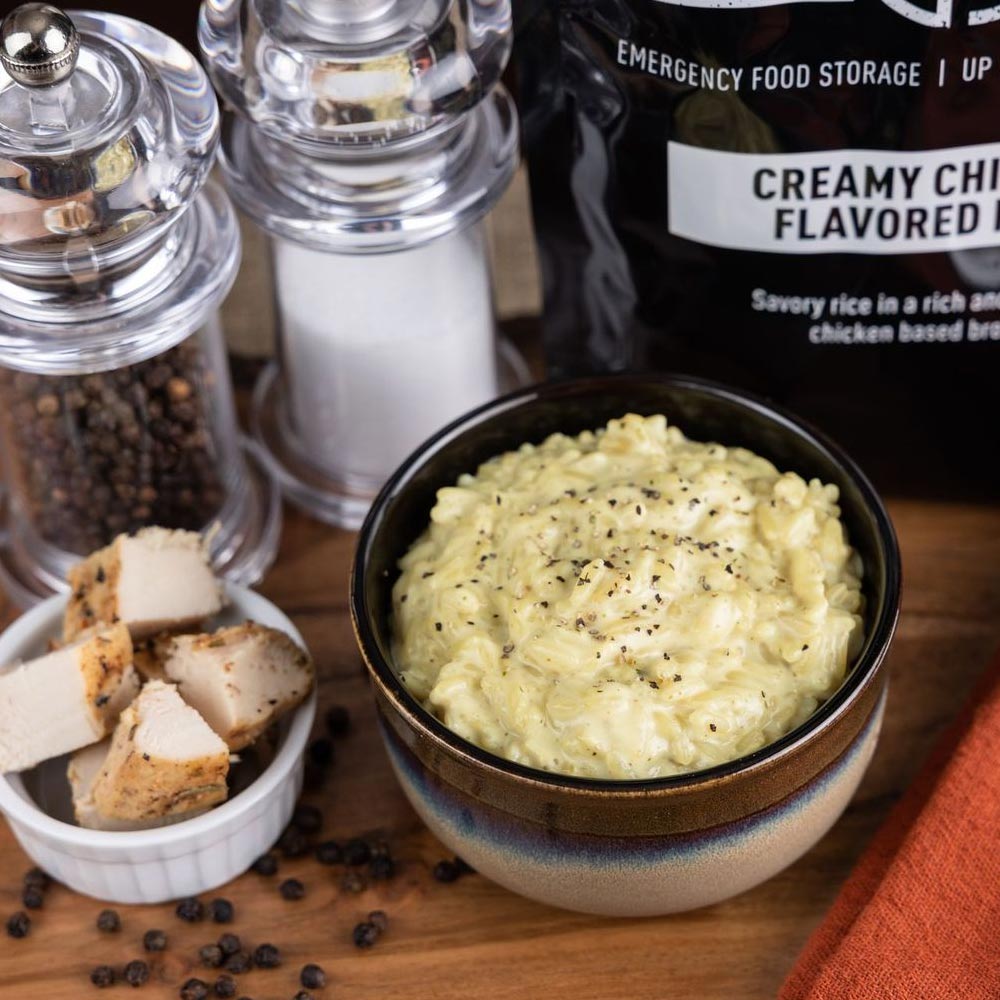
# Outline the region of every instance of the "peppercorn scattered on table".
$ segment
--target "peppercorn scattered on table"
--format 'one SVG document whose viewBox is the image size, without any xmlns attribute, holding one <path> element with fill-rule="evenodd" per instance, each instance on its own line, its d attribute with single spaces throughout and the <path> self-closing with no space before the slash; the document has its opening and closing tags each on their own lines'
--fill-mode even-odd
<svg viewBox="0 0 1000 1000">
<path fill-rule="evenodd" d="M 883 738 L 859 795 L 833 831 L 791 869 L 743 896 L 706 910 L 642 921 L 612 920 L 552 910 L 513 895 L 468 871 L 421 826 L 396 784 L 379 740 L 365 676 L 354 645 L 345 592 L 355 536 L 324 527 L 289 511 L 279 560 L 260 589 L 294 620 L 315 658 L 322 705 L 309 755 L 309 784 L 292 824 L 276 846 L 244 876 L 201 898 L 157 906 L 108 908 L 34 875 L 6 825 L 0 822 L 0 995 L 15 1000 L 76 1000 L 93 995 L 156 999 L 225 997 L 378 1000 L 465 1000 L 557 995 L 589 1000 L 661 998 L 667 982 L 673 1000 L 764 1000 L 773 996 L 811 929 L 818 923 L 866 842 L 916 769 L 937 734 L 956 712 L 1000 638 L 1000 507 L 907 501 L 890 503 L 903 550 L 906 585 L 900 630 L 890 655 L 891 691 Z M 0 617 L 6 625 L 16 613 L 0 596 Z"/>
</svg>

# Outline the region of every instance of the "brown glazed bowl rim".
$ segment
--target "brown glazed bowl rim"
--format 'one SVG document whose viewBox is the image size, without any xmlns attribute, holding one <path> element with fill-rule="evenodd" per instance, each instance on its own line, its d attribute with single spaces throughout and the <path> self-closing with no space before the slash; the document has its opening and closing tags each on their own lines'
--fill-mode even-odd
<svg viewBox="0 0 1000 1000">
<path fill-rule="evenodd" d="M 371 679 L 396 712 L 415 730 L 439 750 L 464 760 L 467 765 L 530 785 L 601 795 L 629 796 L 688 790 L 709 785 L 770 766 L 832 727 L 851 707 L 878 672 L 894 632 L 899 613 L 901 570 L 899 549 L 893 525 L 880 496 L 857 464 L 828 436 L 788 410 L 750 392 L 694 376 L 647 374 L 611 374 L 603 376 L 553 380 L 521 389 L 469 411 L 430 437 L 405 459 L 377 494 L 359 534 L 350 582 L 350 605 L 355 637 Z M 875 523 L 884 567 L 884 587 L 877 592 L 879 607 L 860 652 L 840 688 L 803 723 L 779 739 L 737 759 L 702 770 L 652 779 L 594 779 L 550 772 L 509 761 L 459 736 L 423 707 L 405 687 L 381 649 L 371 619 L 380 612 L 368 606 L 365 583 L 370 551 L 380 532 L 387 509 L 426 462 L 462 434 L 495 417 L 500 417 L 536 400 L 601 393 L 602 388 L 625 386 L 631 381 L 699 392 L 754 411 L 787 433 L 795 435 L 837 467 L 856 488 Z"/>
</svg>

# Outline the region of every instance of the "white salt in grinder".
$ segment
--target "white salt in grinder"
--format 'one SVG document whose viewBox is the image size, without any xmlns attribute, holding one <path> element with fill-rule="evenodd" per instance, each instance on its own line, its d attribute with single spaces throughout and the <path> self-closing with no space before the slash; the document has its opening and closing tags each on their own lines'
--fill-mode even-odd
<svg viewBox="0 0 1000 1000">
<path fill-rule="evenodd" d="M 28 3 L 7 14 L 0 30 L 0 467 L 0 582 L 17 602 L 25 605 L 64 587 L 67 567 L 120 534 L 152 524 L 206 532 L 216 570 L 239 582 L 256 582 L 272 560 L 280 530 L 280 498 L 271 478 L 249 458 L 239 436 L 218 309 L 235 276 L 240 254 L 236 215 L 223 189 L 207 181 L 218 141 L 219 110 L 207 78 L 194 57 L 172 39 L 139 21 L 96 12 L 65 13 L 52 6 Z"/>
<path fill-rule="evenodd" d="M 359 526 L 376 491 L 408 452 L 452 419 L 524 378 L 523 363 L 508 344 L 498 347 L 484 218 L 508 185 L 518 161 L 518 123 L 511 99 L 498 82 L 511 50 L 510 0 L 206 0 L 201 9 L 199 37 L 209 72 L 226 106 L 221 159 L 227 186 L 235 202 L 269 235 L 275 284 L 279 360 L 263 373 L 254 399 L 254 428 L 288 497 L 318 518 L 350 528 Z"/>
</svg>

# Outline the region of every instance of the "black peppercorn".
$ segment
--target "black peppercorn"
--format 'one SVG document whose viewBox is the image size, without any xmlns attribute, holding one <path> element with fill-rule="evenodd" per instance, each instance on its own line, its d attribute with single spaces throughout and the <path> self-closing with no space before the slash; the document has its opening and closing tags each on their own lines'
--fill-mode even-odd
<svg viewBox="0 0 1000 1000">
<path fill-rule="evenodd" d="M 115 973 L 113 968 L 107 965 L 98 965 L 90 972 L 90 980 L 93 985 L 99 988 L 106 988 L 112 986 L 115 982 Z"/>
<path fill-rule="evenodd" d="M 270 876 L 275 874 L 278 869 L 278 862 L 276 857 L 272 854 L 268 853 L 258 858 L 251 867 L 255 873 L 264 876 Z"/>
<path fill-rule="evenodd" d="M 216 944 L 211 944 L 199 948 L 199 958 L 203 966 L 210 968 L 217 968 L 221 966 L 226 956 L 224 954 L 220 946 Z"/>
<path fill-rule="evenodd" d="M 367 884 L 363 875 L 356 870 L 348 870 L 344 874 L 341 880 L 341 888 L 348 892 L 357 893 L 363 892 Z"/>
<path fill-rule="evenodd" d="M 310 963 L 304 966 L 300 972 L 300 984 L 307 989 L 320 989 L 326 984 L 326 976 L 324 970 L 317 964 Z"/>
<path fill-rule="evenodd" d="M 373 880 L 386 880 L 392 878 L 395 872 L 395 867 L 393 859 L 388 855 L 378 855 L 371 860 L 369 871 L 370 875 Z"/>
<path fill-rule="evenodd" d="M 388 926 L 388 917 L 384 910 L 376 910 L 368 913 L 368 922 L 372 923 L 380 932 L 384 932 Z"/>
<path fill-rule="evenodd" d="M 9 917 L 6 924 L 7 933 L 11 938 L 21 939 L 27 936 L 30 931 L 31 921 L 27 914 L 22 911 L 18 911 Z"/>
<path fill-rule="evenodd" d="M 315 852 L 316 858 L 321 864 L 328 865 L 332 865 L 337 864 L 343 861 L 343 852 L 339 844 L 334 841 L 327 841 L 318 845 Z"/>
<path fill-rule="evenodd" d="M 368 843 L 359 838 L 352 838 L 346 844 L 344 848 L 344 860 L 348 866 L 360 866 L 368 863 L 371 857 L 371 849 Z"/>
<path fill-rule="evenodd" d="M 445 859 L 438 862 L 434 867 L 432 872 L 434 879 L 442 883 L 451 883 L 455 881 L 460 877 L 461 873 L 458 867 L 453 861 Z"/>
<path fill-rule="evenodd" d="M 454 859 L 454 864 L 458 869 L 460 874 L 474 874 L 476 873 L 475 869 L 460 857 L 456 856 Z"/>
<path fill-rule="evenodd" d="M 143 947 L 148 952 L 159 952 L 165 950 L 167 946 L 167 935 L 161 930 L 153 929 L 146 932 L 143 937 Z"/>
<path fill-rule="evenodd" d="M 175 911 L 177 916 L 183 921 L 192 923 L 202 921 L 204 914 L 204 908 L 202 903 L 196 898 L 190 897 L 180 901 L 177 906 Z"/>
<path fill-rule="evenodd" d="M 119 915 L 115 910 L 109 909 L 105 909 L 99 913 L 96 921 L 96 925 L 99 931 L 106 933 L 117 933 L 121 928 L 121 924 Z"/>
<path fill-rule="evenodd" d="M 344 735 L 350 729 L 350 715 L 346 707 L 339 705 L 335 705 L 328 709 L 325 718 L 325 722 L 327 730 L 332 737 L 336 738 Z"/>
<path fill-rule="evenodd" d="M 26 909 L 38 909 L 42 908 L 44 901 L 44 896 L 42 890 L 34 886 L 25 886 L 22 892 L 22 903 Z"/>
<path fill-rule="evenodd" d="M 334 757 L 334 748 L 332 742 L 327 738 L 319 738 L 312 742 L 308 747 L 307 753 L 310 761 L 317 767 L 324 770 L 332 764 Z"/>
<path fill-rule="evenodd" d="M 266 943 L 256 947 L 253 956 L 254 964 L 259 968 L 269 969 L 278 967 L 281 963 L 281 957 L 279 949 L 272 944 Z"/>
<path fill-rule="evenodd" d="M 230 933 L 225 933 L 218 939 L 218 945 L 224 955 L 227 957 L 240 951 L 241 947 L 241 943 L 240 939 L 237 935 Z"/>
<path fill-rule="evenodd" d="M 126 964 L 123 971 L 123 977 L 128 984 L 134 988 L 142 987 L 148 980 L 150 973 L 149 967 L 146 962 L 139 960 L 133 960 Z"/>
<path fill-rule="evenodd" d="M 312 805 L 299 804 L 295 809 L 290 824 L 302 833 L 315 833 L 321 829 L 323 821 L 322 813 L 319 809 Z"/>
<path fill-rule="evenodd" d="M 192 978 L 185 982 L 181 988 L 179 994 L 180 1000 L 207 1000 L 209 993 L 208 985 L 203 981 L 196 978 Z"/>
<path fill-rule="evenodd" d="M 51 879 L 45 871 L 37 867 L 33 867 L 26 872 L 23 878 L 23 883 L 25 887 L 32 887 L 44 891 L 48 889 L 51 883 Z"/>
<path fill-rule="evenodd" d="M 353 931 L 353 941 L 356 947 L 361 948 L 370 948 L 375 944 L 380 934 L 378 927 L 370 921 L 365 921 L 357 924 Z"/>
<path fill-rule="evenodd" d="M 225 968 L 230 972 L 237 974 L 241 974 L 247 972 L 252 966 L 252 959 L 248 951 L 240 950 L 229 956 L 225 961 Z"/>
<path fill-rule="evenodd" d="M 278 846 L 284 856 L 288 858 L 294 858 L 302 856 L 309 851 L 309 842 L 303 831 L 291 825 L 282 835 L 278 842 Z"/>
<path fill-rule="evenodd" d="M 305 894 L 305 888 L 302 882 L 296 879 L 291 878 L 282 882 L 279 888 L 279 891 L 283 899 L 290 901 L 294 901 L 302 899 Z"/>
<path fill-rule="evenodd" d="M 231 976 L 223 974 L 219 976 L 215 982 L 214 987 L 215 996 L 222 998 L 230 998 L 234 997 L 237 991 L 237 983 Z"/>
<path fill-rule="evenodd" d="M 234 918 L 234 908 L 231 902 L 225 899 L 220 898 L 212 901 L 209 906 L 212 920 L 216 923 L 226 924 L 232 922 Z"/>
</svg>

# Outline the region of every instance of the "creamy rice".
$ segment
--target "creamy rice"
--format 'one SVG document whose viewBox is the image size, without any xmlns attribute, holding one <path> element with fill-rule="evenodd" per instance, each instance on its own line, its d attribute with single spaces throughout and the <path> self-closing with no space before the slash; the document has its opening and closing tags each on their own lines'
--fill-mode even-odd
<svg viewBox="0 0 1000 1000">
<path fill-rule="evenodd" d="M 862 638 L 861 562 L 844 537 L 836 487 L 779 470 L 748 450 L 691 441 L 662 417 L 629 415 L 574 438 L 560 434 L 497 457 L 438 493 L 429 528 L 400 561 L 401 575 L 393 590 L 396 665 L 407 688 L 456 733 L 489 751 L 535 768 L 591 778 L 642 779 L 693 771 L 736 759 L 779 738 L 803 721 L 839 686 Z"/>
</svg>

